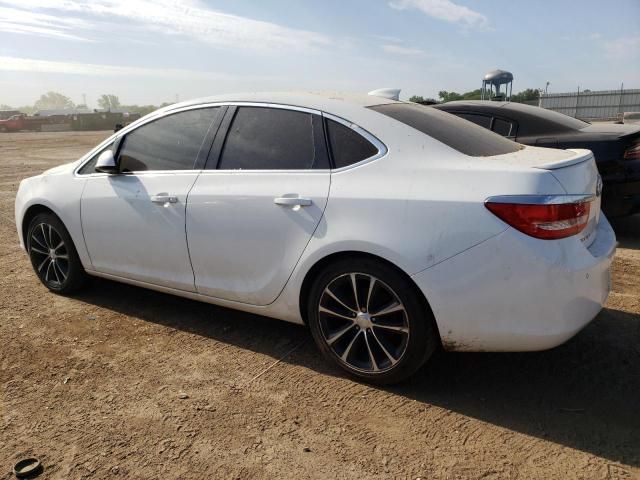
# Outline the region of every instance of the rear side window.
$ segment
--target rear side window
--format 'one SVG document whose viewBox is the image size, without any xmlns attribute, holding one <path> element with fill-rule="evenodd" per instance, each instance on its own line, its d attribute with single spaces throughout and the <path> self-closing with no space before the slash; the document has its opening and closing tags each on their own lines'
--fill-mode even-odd
<svg viewBox="0 0 640 480">
<path fill-rule="evenodd" d="M 376 155 L 379 151 L 374 145 L 357 132 L 350 128 L 333 120 L 327 119 L 326 123 L 328 140 L 333 158 L 335 168 L 341 168 L 361 161 Z"/>
<path fill-rule="evenodd" d="M 491 117 L 483 115 L 478 114 L 464 113 L 455 113 L 457 116 L 473 123 L 487 129 L 490 129 L 491 123 Z"/>
<path fill-rule="evenodd" d="M 316 150 L 314 140 L 314 123 L 312 114 L 293 110 L 262 107 L 239 107 L 228 132 L 217 169 L 235 170 L 240 169 L 272 169 L 281 170 L 314 168 L 316 157 Z"/>
<path fill-rule="evenodd" d="M 510 153 L 520 150 L 522 146 L 512 141 L 501 137 L 490 131 L 466 121 L 456 116 L 431 107 L 402 103 L 397 103 L 368 107 L 375 111 L 388 116 L 413 128 L 437 140 L 462 153 L 471 156 L 490 156 Z"/>
<path fill-rule="evenodd" d="M 506 121 L 499 118 L 495 118 L 493 125 L 493 131 L 505 137 L 511 136 L 514 134 L 513 130 L 513 126 L 511 122 Z"/>
<path fill-rule="evenodd" d="M 120 171 L 125 172 L 156 170 L 184 170 L 193 169 L 206 135 L 218 111 L 218 107 L 185 111 L 173 114 L 144 125 L 127 134 L 119 153 Z"/>
</svg>

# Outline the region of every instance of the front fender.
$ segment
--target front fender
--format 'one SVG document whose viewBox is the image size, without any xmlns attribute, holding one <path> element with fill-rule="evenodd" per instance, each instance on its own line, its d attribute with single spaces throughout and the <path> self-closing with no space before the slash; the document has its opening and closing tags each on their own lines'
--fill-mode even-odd
<svg viewBox="0 0 640 480">
<path fill-rule="evenodd" d="M 21 248 L 25 249 L 26 245 L 23 230 L 25 217 L 31 208 L 38 206 L 45 207 L 58 216 L 68 230 L 83 266 L 91 270 L 91 261 L 83 238 L 80 212 L 82 192 L 86 183 L 86 179 L 66 173 L 58 175 L 44 175 L 28 178 L 21 182 L 15 199 L 15 216 L 16 226 Z"/>
</svg>

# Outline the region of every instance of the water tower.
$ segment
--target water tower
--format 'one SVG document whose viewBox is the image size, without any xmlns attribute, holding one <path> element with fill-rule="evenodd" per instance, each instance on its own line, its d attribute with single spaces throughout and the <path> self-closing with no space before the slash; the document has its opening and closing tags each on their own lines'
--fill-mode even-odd
<svg viewBox="0 0 640 480">
<path fill-rule="evenodd" d="M 513 73 L 499 69 L 488 72 L 483 79 L 481 93 L 481 99 L 484 100 L 509 101 L 511 97 L 513 81 Z M 501 86 L 504 86 L 504 91 L 501 91 Z"/>
</svg>

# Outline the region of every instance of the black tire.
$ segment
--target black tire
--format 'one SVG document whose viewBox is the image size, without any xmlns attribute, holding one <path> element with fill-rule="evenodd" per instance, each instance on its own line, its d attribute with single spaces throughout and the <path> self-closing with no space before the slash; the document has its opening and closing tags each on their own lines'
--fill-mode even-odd
<svg viewBox="0 0 640 480">
<path fill-rule="evenodd" d="M 43 284 L 50 290 L 56 293 L 66 294 L 77 290 L 86 284 L 87 277 L 69 233 L 58 217 L 51 213 L 42 213 L 35 216 L 31 221 L 27 230 L 25 242 L 35 273 Z"/>
<path fill-rule="evenodd" d="M 341 259 L 322 270 L 313 282 L 306 307 L 308 324 L 315 342 L 325 358 L 351 375 L 369 383 L 383 385 L 401 382 L 416 372 L 441 344 L 438 331 L 433 314 L 414 284 L 402 273 L 383 262 L 368 258 Z M 341 296 L 345 302 L 338 302 Z"/>
</svg>

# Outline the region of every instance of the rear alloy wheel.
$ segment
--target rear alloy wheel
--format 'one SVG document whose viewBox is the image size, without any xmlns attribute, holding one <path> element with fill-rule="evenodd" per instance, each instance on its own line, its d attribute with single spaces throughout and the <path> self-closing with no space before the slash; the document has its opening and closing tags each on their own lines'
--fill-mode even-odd
<svg viewBox="0 0 640 480">
<path fill-rule="evenodd" d="M 41 282 L 52 291 L 59 293 L 68 293 L 82 286 L 85 280 L 86 276 L 70 236 L 61 221 L 53 214 L 46 213 L 38 215 L 30 222 L 26 244 L 33 267 Z"/>
<path fill-rule="evenodd" d="M 432 314 L 419 298 L 414 286 L 397 271 L 383 264 L 368 259 L 364 259 L 355 266 L 353 261 L 344 261 L 328 269 L 320 275 L 312 290 L 308 316 L 312 334 L 321 351 L 332 361 L 351 374 L 370 382 L 383 384 L 401 381 L 416 371 L 433 352 L 439 343 L 439 339 Z"/>
</svg>

